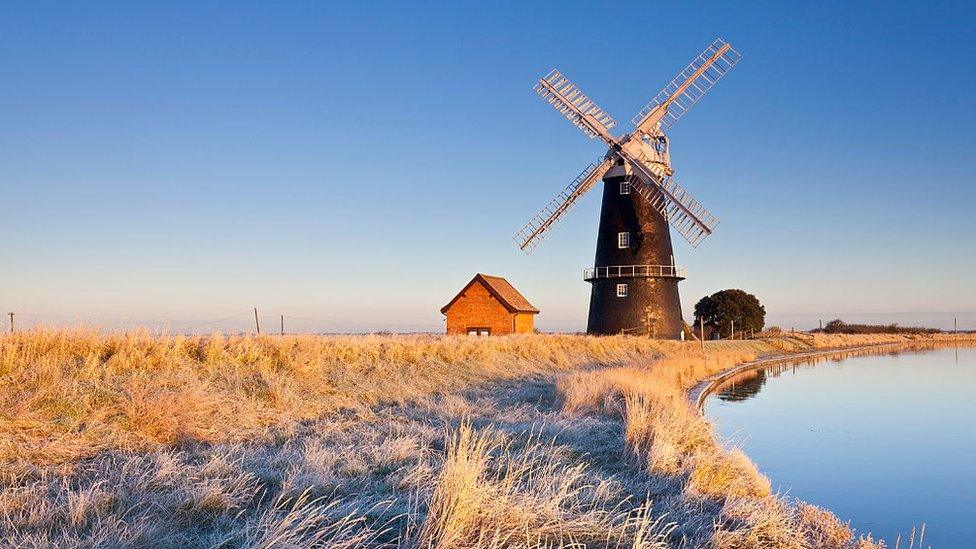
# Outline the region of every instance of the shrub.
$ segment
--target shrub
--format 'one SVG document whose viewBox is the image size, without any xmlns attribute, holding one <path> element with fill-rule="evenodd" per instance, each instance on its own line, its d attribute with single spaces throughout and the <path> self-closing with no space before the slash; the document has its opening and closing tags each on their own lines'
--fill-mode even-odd
<svg viewBox="0 0 976 549">
<path fill-rule="evenodd" d="M 832 334 L 924 334 L 941 333 L 942 331 L 938 329 L 922 327 L 902 327 L 895 323 L 887 325 L 853 324 L 848 324 L 840 319 L 835 319 L 827 323 L 822 330 L 820 329 L 813 330 L 814 332 Z"/>
</svg>

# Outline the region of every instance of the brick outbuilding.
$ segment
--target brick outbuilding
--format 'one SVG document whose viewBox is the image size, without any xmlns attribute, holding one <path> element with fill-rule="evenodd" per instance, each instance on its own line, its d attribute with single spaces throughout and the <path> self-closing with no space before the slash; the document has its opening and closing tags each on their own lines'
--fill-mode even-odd
<svg viewBox="0 0 976 549">
<path fill-rule="evenodd" d="M 441 313 L 446 315 L 446 334 L 501 335 L 515 333 L 531 333 L 534 329 L 534 315 L 540 312 L 504 278 L 479 273 L 446 305 L 441 309 Z"/>
</svg>

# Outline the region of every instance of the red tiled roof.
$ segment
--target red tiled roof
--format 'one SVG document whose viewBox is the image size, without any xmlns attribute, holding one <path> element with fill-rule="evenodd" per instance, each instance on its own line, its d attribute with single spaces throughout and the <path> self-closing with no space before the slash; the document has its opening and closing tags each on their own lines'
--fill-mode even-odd
<svg viewBox="0 0 976 549">
<path fill-rule="evenodd" d="M 516 313 L 529 313 L 536 314 L 540 311 L 529 303 L 527 299 L 514 288 L 505 278 L 501 277 L 478 273 L 450 302 L 441 309 L 442 313 L 446 314 L 447 310 L 451 307 L 472 284 L 480 281 L 499 302 L 511 312 Z"/>
</svg>

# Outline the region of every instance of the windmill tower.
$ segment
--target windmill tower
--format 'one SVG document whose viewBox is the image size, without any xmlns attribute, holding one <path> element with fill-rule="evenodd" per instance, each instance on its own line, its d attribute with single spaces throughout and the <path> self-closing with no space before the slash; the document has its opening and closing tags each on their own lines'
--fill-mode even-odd
<svg viewBox="0 0 976 549">
<path fill-rule="evenodd" d="M 617 123 L 557 70 L 551 70 L 533 89 L 590 138 L 600 138 L 610 147 L 606 154 L 590 165 L 528 223 L 514 237 L 519 248 L 528 253 L 538 244 L 587 191 L 603 180 L 603 195 L 594 266 L 584 270 L 584 279 L 592 284 L 587 332 L 591 334 L 641 334 L 661 338 L 679 338 L 683 327 L 677 283 L 685 278 L 685 270 L 675 266 L 669 224 L 695 248 L 715 230 L 718 220 L 674 180 L 669 154 L 669 141 L 665 132 L 696 103 L 742 58 L 726 41 L 718 39 L 706 48 L 633 118 L 635 130 L 615 138 L 609 131 Z"/>
</svg>

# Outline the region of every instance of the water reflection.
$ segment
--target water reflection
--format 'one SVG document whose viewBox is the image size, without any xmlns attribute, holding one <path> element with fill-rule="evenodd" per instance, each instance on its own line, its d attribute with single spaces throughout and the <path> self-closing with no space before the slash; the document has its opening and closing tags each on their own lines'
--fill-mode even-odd
<svg viewBox="0 0 976 549">
<path fill-rule="evenodd" d="M 716 397 L 724 401 L 733 402 L 745 400 L 750 398 L 758 394 L 766 382 L 768 373 L 765 369 L 744 372 L 732 377 L 720 385 L 716 390 Z"/>
<path fill-rule="evenodd" d="M 827 357 L 818 357 L 767 366 L 760 369 L 744 371 L 725 380 L 712 389 L 711 396 L 727 402 L 738 402 L 752 398 L 759 394 L 769 378 L 776 378 L 785 373 L 795 374 L 798 369 L 810 368 L 823 363 L 841 364 L 848 358 L 867 355 L 895 357 L 929 353 L 935 350 L 951 348 L 954 352 L 955 365 L 959 365 L 959 348 L 964 345 L 957 343 L 926 343 L 909 346 L 894 345 L 876 349 L 863 349 L 844 352 Z"/>
</svg>

